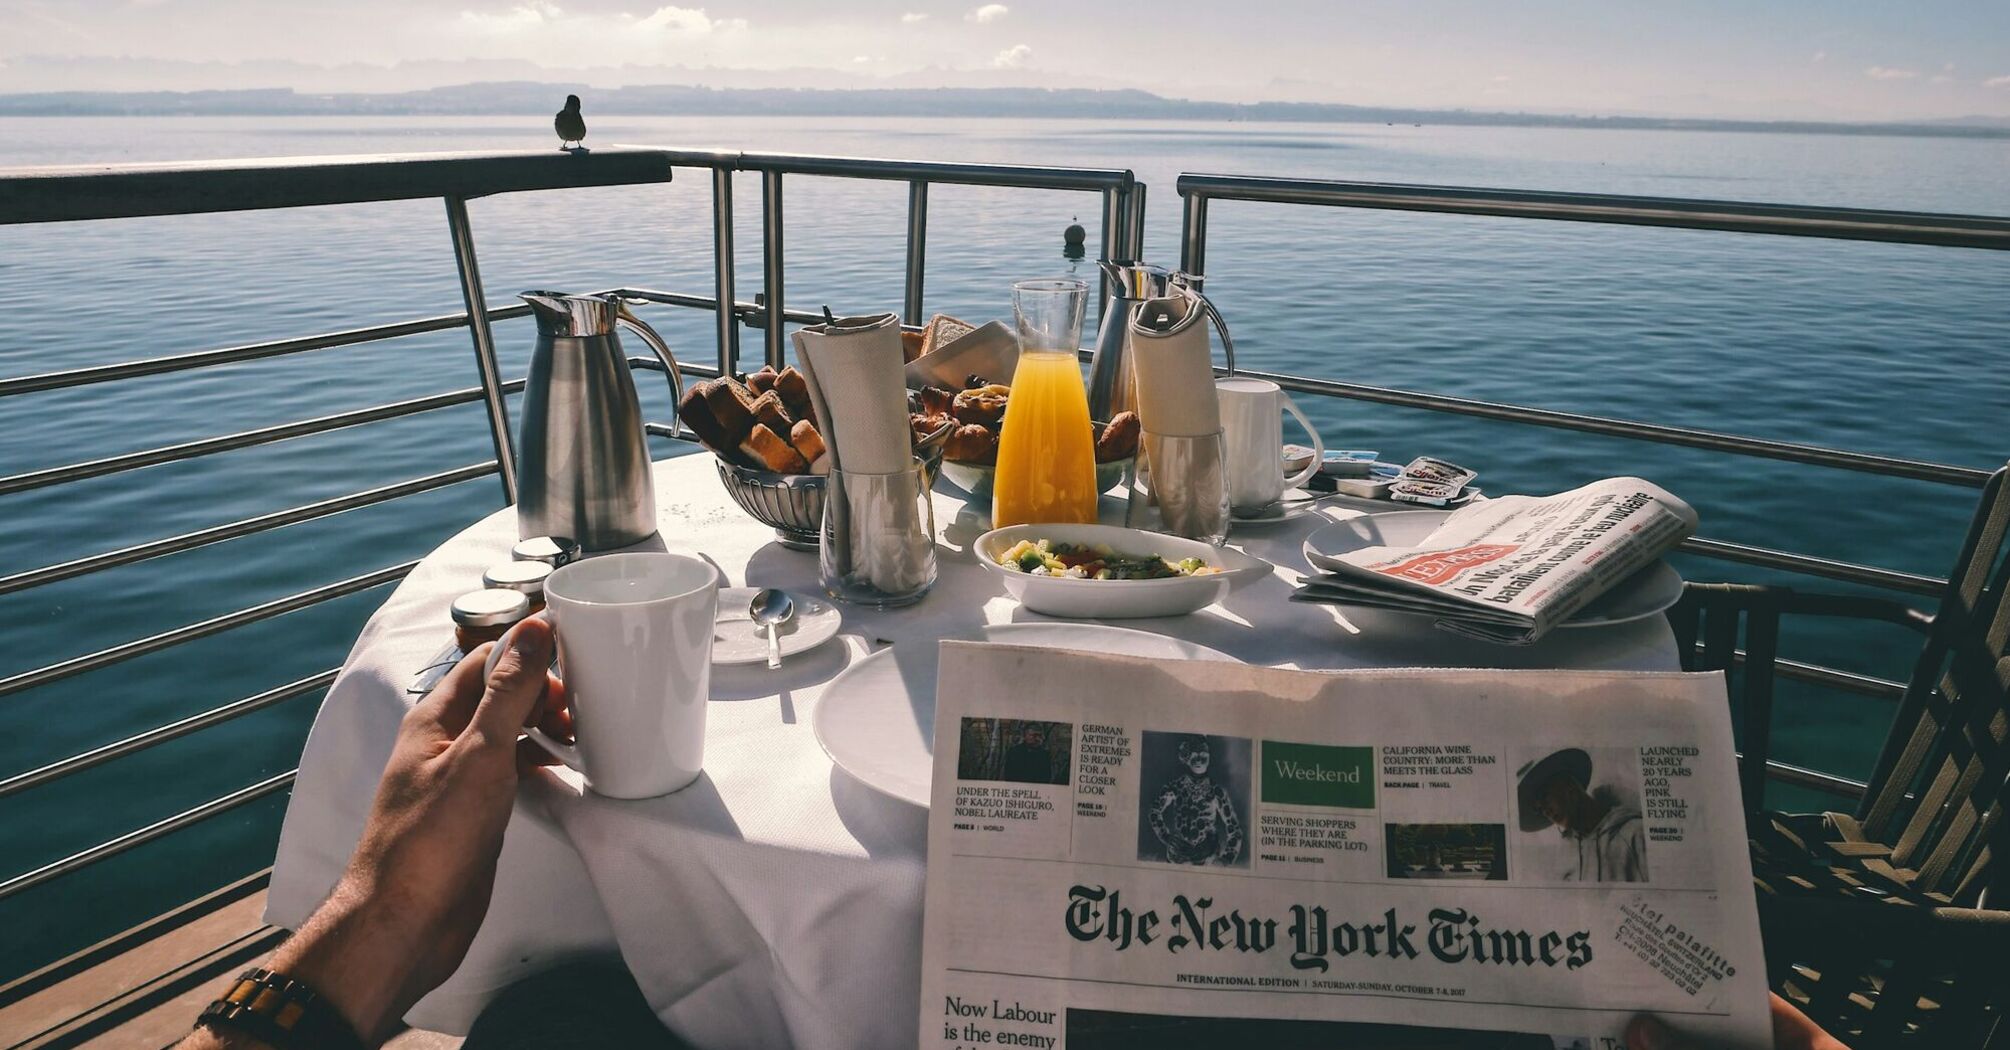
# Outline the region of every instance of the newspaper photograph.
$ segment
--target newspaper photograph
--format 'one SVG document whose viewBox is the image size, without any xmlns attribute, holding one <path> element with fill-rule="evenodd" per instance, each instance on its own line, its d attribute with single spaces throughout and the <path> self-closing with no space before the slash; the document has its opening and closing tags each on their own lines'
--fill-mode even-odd
<svg viewBox="0 0 2010 1050">
<path fill-rule="evenodd" d="M 1339 567 L 1306 583 L 1294 600 L 1360 605 L 1437 615 L 1446 629 L 1515 645 L 1531 642 L 1628 578 L 1645 569 L 1697 530 L 1698 516 L 1688 504 L 1658 486 L 1636 477 L 1608 479 L 1549 497 L 1511 496 L 1474 502 L 1451 513 L 1435 531 L 1416 547 L 1371 546 L 1336 556 Z"/>
<path fill-rule="evenodd" d="M 1647 1011 L 1712 1046 L 1770 1046 L 1767 993 L 1723 681 L 1719 674 L 1454 670 L 1302 671 L 960 642 L 942 643 L 928 845 L 919 1045 L 938 1048 L 1363 1047 L 1617 1050 L 1627 1021 Z"/>
</svg>

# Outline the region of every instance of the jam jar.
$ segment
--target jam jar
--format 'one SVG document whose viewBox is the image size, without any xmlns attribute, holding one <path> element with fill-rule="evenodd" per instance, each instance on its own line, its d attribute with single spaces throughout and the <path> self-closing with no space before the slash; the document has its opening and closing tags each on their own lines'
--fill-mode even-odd
<svg viewBox="0 0 2010 1050">
<path fill-rule="evenodd" d="M 466 593 L 453 600 L 451 611 L 457 644 L 463 653 L 471 652 L 484 643 L 499 640 L 510 627 L 531 614 L 529 598 L 521 591 L 496 588 L 488 588 Z"/>
<path fill-rule="evenodd" d="M 553 565 L 540 561 L 512 561 L 493 566 L 483 574 L 484 588 L 511 590 L 524 594 L 529 602 L 529 610 L 532 616 L 545 608 L 545 580 L 553 570 Z"/>
<path fill-rule="evenodd" d="M 512 549 L 512 560 L 527 562 L 542 562 L 555 568 L 579 559 L 582 552 L 580 544 L 567 537 L 531 537 L 520 540 Z"/>
</svg>

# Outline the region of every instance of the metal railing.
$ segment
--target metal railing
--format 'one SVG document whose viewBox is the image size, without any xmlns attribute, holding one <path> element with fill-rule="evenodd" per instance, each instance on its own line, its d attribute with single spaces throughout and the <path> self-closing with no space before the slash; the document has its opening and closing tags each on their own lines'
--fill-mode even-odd
<svg viewBox="0 0 2010 1050">
<path fill-rule="evenodd" d="M 785 176 L 904 181 L 910 188 L 902 315 L 910 325 L 922 320 L 928 191 L 934 184 L 1096 192 L 1102 197 L 1103 257 L 1133 255 L 1141 230 L 1143 189 L 1126 170 L 890 161 L 793 155 L 614 147 L 583 154 L 480 154 L 0 170 L 0 225 L 127 218 L 437 198 L 443 201 L 462 294 L 462 312 L 305 336 L 0 379 L 0 399 L 467 328 L 474 353 L 478 386 L 0 477 L 0 497 L 471 404 L 482 403 L 496 456 L 488 461 L 62 562 L 0 574 L 0 596 L 375 505 L 496 474 L 506 503 L 517 493 L 506 396 L 521 390 L 524 382 L 501 377 L 491 323 L 528 314 L 523 304 L 490 307 L 483 287 L 466 201 L 496 193 L 667 183 L 677 168 L 709 169 L 713 211 L 714 295 L 635 288 L 609 289 L 633 301 L 715 311 L 717 365 L 682 365 L 699 376 L 739 371 L 741 324 L 764 330 L 766 361 L 783 364 L 785 324 L 819 321 L 820 315 L 787 307 L 784 290 L 783 188 Z M 0 678 L 0 699 L 181 644 L 401 580 L 416 563 L 404 563 L 316 587 L 231 613 Z M 0 799 L 326 688 L 335 677 L 331 669 L 0 779 Z M 0 882 L 0 900 L 288 787 L 294 774 L 288 771 Z M 735 172 L 755 172 L 762 184 L 763 293 L 750 303 L 735 299 L 732 180 Z M 660 368 L 655 359 L 637 357 L 631 367 Z M 650 433 L 675 437 L 674 428 L 651 424 Z"/>
<path fill-rule="evenodd" d="M 1210 203 L 1215 200 L 1614 224 L 2010 251 L 2010 218 L 1661 198 L 1183 173 L 1177 182 L 1183 202 L 1181 268 L 1199 278 L 1204 272 Z M 1339 381 L 1258 373 L 1293 391 L 1579 432 L 1979 489 L 1991 473 L 1986 470 L 1820 446 Z M 1946 580 L 1892 569 L 1697 536 L 1681 548 L 1690 554 L 1918 595 L 1938 596 Z"/>
<path fill-rule="evenodd" d="M 0 577 L 1 595 L 317 519 L 496 474 L 507 502 L 516 491 L 506 397 L 523 386 L 499 373 L 491 324 L 528 313 L 522 305 L 490 307 L 483 289 L 466 201 L 485 194 L 670 182 L 677 167 L 709 171 L 713 218 L 712 295 L 629 287 L 611 290 L 633 301 L 714 312 L 716 364 L 683 366 L 699 376 L 740 371 L 740 325 L 762 330 L 764 360 L 783 364 L 786 324 L 817 321 L 821 315 L 788 307 L 785 295 L 784 187 L 787 177 L 870 179 L 908 183 L 902 317 L 910 326 L 923 320 L 929 188 L 944 185 L 1092 192 L 1101 196 L 1100 257 L 1136 259 L 1141 253 L 1146 188 L 1127 170 L 888 161 L 776 154 L 614 147 L 583 154 L 477 154 L 0 171 L 0 225 L 439 198 L 444 202 L 464 311 L 316 335 L 0 379 L 0 399 L 467 328 L 480 383 L 475 387 L 0 477 L 1 496 L 481 402 L 496 455 L 489 461 Z M 2010 221 L 1924 214 L 1187 174 L 1178 183 L 1184 206 L 1182 267 L 1199 276 L 1204 268 L 1208 201 L 1217 199 L 1650 225 L 1996 249 L 2010 247 Z M 1965 486 L 1978 486 L 1985 472 L 1962 467 L 1689 429 L 1280 374 L 1256 373 L 1297 391 Z M 400 580 L 416 564 L 405 562 L 0 679 L 0 699 L 149 653 Z M 335 672 L 329 670 L 0 779 L 1 799 L 328 686 Z M 287 787 L 293 773 L 283 773 L 1 882 L 1 899 Z M 1931 577 L 1709 539 L 1691 540 L 1692 553 L 1924 595 L 1941 584 Z M 736 298 L 733 192 L 738 171 L 759 175 L 762 207 L 762 293 L 750 302 Z M 1886 695 L 1898 683 L 1783 660 L 1783 675 L 1867 695 Z M 1862 790 L 1857 781 L 1774 762 L 1769 772 L 1782 781 L 1842 794 Z M 632 358 L 632 367 L 659 368 L 653 358 Z M 669 436 L 675 429 L 652 423 L 650 432 Z"/>
</svg>

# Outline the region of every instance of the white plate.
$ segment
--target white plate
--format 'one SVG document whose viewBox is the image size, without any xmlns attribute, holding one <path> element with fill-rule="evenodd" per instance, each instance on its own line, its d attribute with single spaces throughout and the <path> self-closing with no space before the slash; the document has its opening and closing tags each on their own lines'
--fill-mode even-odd
<svg viewBox="0 0 2010 1050">
<path fill-rule="evenodd" d="M 1451 512 L 1443 510 L 1377 512 L 1344 519 L 1315 530 L 1304 542 L 1303 555 L 1315 569 L 1332 571 L 1337 556 L 1371 546 L 1413 547 L 1421 543 Z M 1600 626 L 1629 622 L 1662 613 L 1681 599 L 1683 578 L 1663 559 L 1625 579 L 1559 626 L 1567 628 Z"/>
<path fill-rule="evenodd" d="M 1271 573 L 1271 564 L 1236 550 L 1162 534 L 1107 525 L 1067 524 L 1032 524 L 997 529 L 979 536 L 971 547 L 979 563 L 1001 579 L 1008 593 L 1031 611 L 1067 618 L 1140 618 L 1186 615 L 1223 599 L 1233 587 Z M 1174 561 L 1192 557 L 1225 570 L 1221 573 L 1150 580 L 1099 580 L 1031 575 L 999 565 L 996 557 L 1024 539 L 1083 545 L 1105 544 L 1119 553 L 1137 556 L 1157 554 Z"/>
<path fill-rule="evenodd" d="M 713 663 L 721 665 L 766 663 L 768 652 L 765 630 L 752 622 L 748 609 L 758 588 L 722 588 L 719 593 L 718 618 L 714 628 Z M 841 626 L 841 613 L 828 602 L 796 592 L 788 592 L 795 604 L 795 616 L 778 629 L 780 651 L 784 659 L 819 646 L 836 635 Z"/>
<path fill-rule="evenodd" d="M 818 742 L 834 764 L 859 781 L 891 797 L 927 808 L 930 796 L 938 647 L 934 641 L 898 645 L 872 654 L 849 667 L 827 686 L 809 719 Z M 1166 636 L 1102 625 L 1026 623 L 985 626 L 979 635 L 983 641 L 1061 649 L 1075 649 L 1157 658 L 1232 662 L 1232 658 L 1213 649 Z"/>
</svg>

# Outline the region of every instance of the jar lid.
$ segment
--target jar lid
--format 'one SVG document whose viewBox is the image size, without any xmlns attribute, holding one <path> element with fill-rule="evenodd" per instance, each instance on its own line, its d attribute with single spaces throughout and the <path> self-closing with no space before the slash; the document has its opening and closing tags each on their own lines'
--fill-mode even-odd
<svg viewBox="0 0 2010 1050">
<path fill-rule="evenodd" d="M 491 588 L 465 593 L 453 601 L 450 615 L 456 624 L 469 627 L 483 627 L 506 626 L 524 618 L 529 612 L 529 598 L 520 591 Z"/>
<path fill-rule="evenodd" d="M 512 561 L 491 566 L 483 575 L 483 583 L 486 588 L 504 589 L 523 593 L 535 599 L 542 598 L 546 578 L 555 570 L 552 565 L 539 561 Z"/>
<path fill-rule="evenodd" d="M 580 544 L 570 538 L 542 536 L 526 538 L 518 542 L 512 549 L 512 557 L 514 561 L 541 562 L 556 567 L 578 560 L 582 552 Z"/>
</svg>

